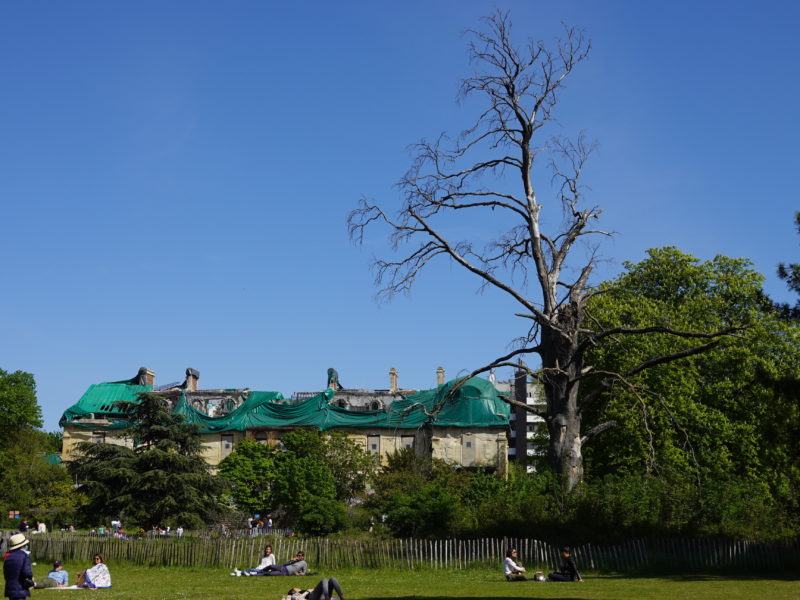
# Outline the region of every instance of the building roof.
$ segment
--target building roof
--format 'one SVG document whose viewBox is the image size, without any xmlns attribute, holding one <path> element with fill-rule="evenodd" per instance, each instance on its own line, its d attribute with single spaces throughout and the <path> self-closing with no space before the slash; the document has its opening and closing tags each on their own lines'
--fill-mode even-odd
<svg viewBox="0 0 800 600">
<path fill-rule="evenodd" d="M 278 392 L 242 390 L 238 392 L 243 400 L 240 405 L 225 415 L 212 417 L 194 408 L 187 399 L 193 394 L 182 389 L 172 412 L 184 415 L 187 421 L 198 424 L 202 434 L 263 428 L 273 429 L 278 428 L 312 427 L 320 430 L 339 429 L 415 429 L 425 426 L 458 427 L 508 427 L 510 410 L 508 405 L 500 399 L 495 387 L 487 380 L 473 376 L 459 385 L 459 380 L 453 380 L 430 390 L 424 390 L 394 401 L 386 410 L 354 411 L 337 406 L 331 402 L 337 392 L 328 389 L 310 398 L 290 404 L 278 402 L 284 397 Z M 133 380 L 92 385 L 77 403 L 66 410 L 60 421 L 60 426 L 71 425 L 94 429 L 117 429 L 127 427 L 127 417 L 117 409 L 114 403 L 120 401 L 136 401 L 140 393 L 152 391 L 152 386 L 136 385 Z M 108 423 L 98 423 L 96 419 L 103 419 Z"/>
</svg>

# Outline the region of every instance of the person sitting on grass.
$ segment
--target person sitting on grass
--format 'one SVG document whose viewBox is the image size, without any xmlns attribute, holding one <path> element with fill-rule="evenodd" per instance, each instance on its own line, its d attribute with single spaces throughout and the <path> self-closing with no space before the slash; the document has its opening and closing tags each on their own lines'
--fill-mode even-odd
<svg viewBox="0 0 800 600">
<path fill-rule="evenodd" d="M 271 545 L 266 545 L 260 562 L 256 567 L 242 571 L 236 569 L 229 575 L 234 576 L 247 576 L 256 575 L 260 571 L 276 564 L 275 556 Z"/>
<path fill-rule="evenodd" d="M 525 573 L 525 569 L 522 565 L 517 563 L 518 555 L 516 548 L 508 548 L 503 564 L 504 575 L 508 581 L 526 581 Z"/>
<path fill-rule="evenodd" d="M 78 587 L 90 588 L 94 589 L 103 588 L 111 588 L 111 581 L 110 572 L 108 568 L 104 563 L 102 555 L 96 553 L 93 557 L 94 565 L 78 573 Z"/>
<path fill-rule="evenodd" d="M 293 575 L 304 575 L 307 569 L 304 552 L 300 551 L 295 558 L 281 565 L 271 565 L 252 574 L 256 576 L 270 576 Z"/>
<path fill-rule="evenodd" d="M 53 565 L 53 569 L 49 571 L 47 577 L 40 578 L 35 581 L 35 588 L 41 588 L 68 587 L 68 572 L 63 569 L 61 561 L 56 560 Z"/>
<path fill-rule="evenodd" d="M 571 582 L 575 581 L 580 582 L 584 582 L 577 568 L 575 561 L 571 556 L 571 548 L 566 546 L 561 549 L 562 564 L 559 572 L 550 573 L 548 576 L 548 581 L 559 582 Z"/>
<path fill-rule="evenodd" d="M 303 590 L 296 587 L 292 588 L 281 600 L 330 600 L 334 591 L 338 596 L 340 600 L 345 600 L 341 587 L 336 578 L 325 579 L 324 577 L 312 590 Z"/>
</svg>

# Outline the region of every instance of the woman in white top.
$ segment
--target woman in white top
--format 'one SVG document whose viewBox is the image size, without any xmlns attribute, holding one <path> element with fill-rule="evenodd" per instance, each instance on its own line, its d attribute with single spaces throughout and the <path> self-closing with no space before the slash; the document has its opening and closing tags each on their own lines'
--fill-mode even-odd
<svg viewBox="0 0 800 600">
<path fill-rule="evenodd" d="M 236 570 L 230 576 L 249 576 L 254 574 L 257 572 L 262 570 L 271 565 L 275 565 L 276 561 L 275 556 L 271 545 L 266 545 L 260 562 L 256 567 L 244 571 Z"/>
<path fill-rule="evenodd" d="M 504 575 L 508 581 L 526 581 L 525 573 L 525 569 L 522 565 L 517 563 L 518 558 L 516 549 L 510 548 L 507 552 L 503 563 Z"/>
</svg>

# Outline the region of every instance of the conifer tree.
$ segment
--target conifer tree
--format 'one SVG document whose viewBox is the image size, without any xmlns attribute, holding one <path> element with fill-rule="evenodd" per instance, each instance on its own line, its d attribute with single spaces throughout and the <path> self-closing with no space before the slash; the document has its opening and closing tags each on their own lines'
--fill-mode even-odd
<svg viewBox="0 0 800 600">
<path fill-rule="evenodd" d="M 118 516 L 147 528 L 159 525 L 180 525 L 191 528 L 200 527 L 220 510 L 219 497 L 224 488 L 224 481 L 211 473 L 203 455 L 198 425 L 184 422 L 184 417 L 172 413 L 167 402 L 158 395 L 145 393 L 135 402 L 118 403 L 130 416 L 132 425 L 120 435 L 133 439 L 133 448 L 121 445 L 84 443 L 79 446 L 82 456 L 70 465 L 71 472 L 77 477 L 89 499 L 86 511 L 96 521 Z"/>
</svg>

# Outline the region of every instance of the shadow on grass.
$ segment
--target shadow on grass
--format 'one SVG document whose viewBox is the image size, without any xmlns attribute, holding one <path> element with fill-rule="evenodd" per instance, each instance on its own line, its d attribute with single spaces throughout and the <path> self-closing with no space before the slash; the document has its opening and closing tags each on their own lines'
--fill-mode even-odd
<svg viewBox="0 0 800 600">
<path fill-rule="evenodd" d="M 767 572 L 756 574 L 751 573 L 721 572 L 712 573 L 690 572 L 678 574 L 671 572 L 648 571 L 642 572 L 619 574 L 602 574 L 585 576 L 586 579 L 604 579 L 615 580 L 638 579 L 664 579 L 674 581 L 762 581 L 766 580 L 781 581 L 795 581 L 800 580 L 800 574 L 792 574 L 785 572 Z"/>
</svg>

